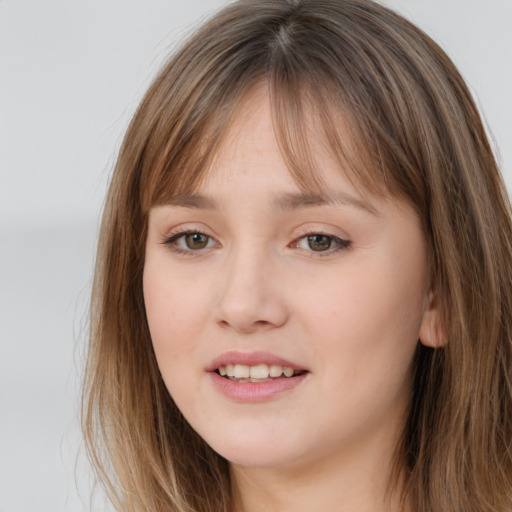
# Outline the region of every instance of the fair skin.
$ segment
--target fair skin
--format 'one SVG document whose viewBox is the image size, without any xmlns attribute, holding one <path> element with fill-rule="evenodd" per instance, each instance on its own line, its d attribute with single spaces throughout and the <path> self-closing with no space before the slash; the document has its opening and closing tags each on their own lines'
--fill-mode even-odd
<svg viewBox="0 0 512 512">
<path fill-rule="evenodd" d="M 269 102 L 262 87 L 248 98 L 241 117 L 234 122 L 204 182 L 192 196 L 176 198 L 150 211 L 143 286 L 148 322 L 158 364 L 167 388 L 190 424 L 214 450 L 230 461 L 237 509 L 247 512 L 270 511 L 372 512 L 398 510 L 396 503 L 384 501 L 394 451 L 403 423 L 411 389 L 411 364 L 419 337 L 429 345 L 436 313 L 429 301 L 425 242 L 418 217 L 406 203 L 379 197 L 362 198 L 327 154 L 318 150 L 317 162 L 328 192 L 321 197 L 306 197 L 291 176 L 283 160 L 273 133 Z M 237 372 L 262 364 L 293 367 L 295 375 L 249 379 L 219 375 L 229 362 L 239 365 Z"/>
</svg>

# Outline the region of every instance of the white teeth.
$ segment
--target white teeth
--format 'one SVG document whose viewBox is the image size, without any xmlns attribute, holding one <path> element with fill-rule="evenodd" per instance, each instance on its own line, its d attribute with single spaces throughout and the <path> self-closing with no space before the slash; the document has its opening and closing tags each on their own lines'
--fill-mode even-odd
<svg viewBox="0 0 512 512">
<path fill-rule="evenodd" d="M 279 365 L 271 365 L 269 369 L 270 378 L 271 377 L 275 377 L 273 378 L 280 377 L 283 372 L 283 367 Z"/>
<path fill-rule="evenodd" d="M 234 377 L 238 379 L 247 378 L 249 378 L 250 374 L 250 367 L 246 365 L 239 364 L 235 364 L 234 367 Z"/>
<path fill-rule="evenodd" d="M 241 364 L 227 364 L 219 367 L 218 370 L 220 375 L 238 379 L 262 380 L 272 378 L 278 378 L 283 375 L 288 378 L 293 376 L 295 372 L 293 368 L 274 364 L 271 365 L 263 364 L 252 366 Z"/>
<path fill-rule="evenodd" d="M 283 372 L 286 377 L 290 377 L 293 376 L 294 372 L 295 371 L 291 368 L 287 367 L 283 367 Z"/>
<path fill-rule="evenodd" d="M 261 364 L 259 365 L 250 367 L 250 378 L 257 379 L 265 379 L 269 377 L 269 369 L 267 365 L 265 364 Z"/>
</svg>

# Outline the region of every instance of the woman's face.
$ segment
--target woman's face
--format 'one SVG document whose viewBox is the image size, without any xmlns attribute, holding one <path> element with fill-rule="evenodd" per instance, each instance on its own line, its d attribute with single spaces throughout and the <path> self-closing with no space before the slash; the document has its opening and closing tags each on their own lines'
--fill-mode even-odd
<svg viewBox="0 0 512 512">
<path fill-rule="evenodd" d="M 232 127 L 206 179 L 194 195 L 170 198 L 168 204 L 152 208 L 149 221 L 143 287 L 148 322 L 158 364 L 167 388 L 186 419 L 214 450 L 233 463 L 249 467 L 293 467 L 327 459 L 337 461 L 356 453 L 381 451 L 393 446 L 410 396 L 411 364 L 420 332 L 428 318 L 426 247 L 418 217 L 406 203 L 374 197 L 369 202 L 357 193 L 328 155 L 317 154 L 327 192 L 321 195 L 304 193 L 290 176 L 273 133 L 269 102 L 261 90 L 252 96 L 242 116 Z"/>
</svg>

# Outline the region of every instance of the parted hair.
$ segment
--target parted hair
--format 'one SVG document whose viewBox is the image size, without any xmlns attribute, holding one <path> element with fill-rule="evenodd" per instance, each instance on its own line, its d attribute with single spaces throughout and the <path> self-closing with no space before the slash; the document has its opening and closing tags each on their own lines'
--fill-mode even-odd
<svg viewBox="0 0 512 512">
<path fill-rule="evenodd" d="M 418 28 L 386 7 L 369 0 L 239 0 L 227 6 L 205 23 L 174 53 L 149 88 L 129 126 L 116 163 L 103 213 L 92 296 L 90 334 L 83 398 L 83 428 L 90 458 L 116 509 L 123 512 L 234 512 L 228 462 L 213 451 L 188 425 L 166 389 L 158 369 L 146 321 L 142 287 L 148 211 L 166 195 L 192 192 L 204 176 L 233 118 L 243 115 L 243 100 L 258 84 L 268 86 L 276 136 L 287 165 L 301 187 L 322 187 L 315 169 L 315 153 L 309 142 L 312 125 L 345 172 L 363 193 L 374 193 L 407 200 L 420 217 L 427 242 L 430 290 L 441 314 L 442 347 L 430 348 L 418 343 L 414 364 L 414 381 L 401 443 L 397 446 L 393 474 L 400 475 L 400 489 L 395 489 L 415 512 L 504 512 L 512 510 L 512 232 L 509 200 L 477 108 L 461 76 L 443 50 Z"/>
</svg>

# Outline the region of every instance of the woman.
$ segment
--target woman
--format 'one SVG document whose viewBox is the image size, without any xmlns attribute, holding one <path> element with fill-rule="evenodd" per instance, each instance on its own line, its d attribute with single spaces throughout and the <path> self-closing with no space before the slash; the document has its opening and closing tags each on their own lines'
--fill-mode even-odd
<svg viewBox="0 0 512 512">
<path fill-rule="evenodd" d="M 424 33 L 390 10 L 368 0 L 267 0 L 256 3 L 242 0 L 231 4 L 200 28 L 170 60 L 148 91 L 126 135 L 113 177 L 103 220 L 93 299 L 91 337 L 84 400 L 84 426 L 91 454 L 118 510 L 240 511 L 279 510 L 508 511 L 512 506 L 511 415 L 511 238 L 510 205 L 476 108 L 462 79 L 445 54 Z"/>
</svg>

